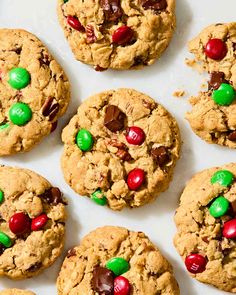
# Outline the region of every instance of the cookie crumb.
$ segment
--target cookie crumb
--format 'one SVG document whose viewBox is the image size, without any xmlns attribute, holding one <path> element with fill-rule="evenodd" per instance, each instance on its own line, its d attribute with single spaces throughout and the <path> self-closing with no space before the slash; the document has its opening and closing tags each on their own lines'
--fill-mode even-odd
<svg viewBox="0 0 236 295">
<path fill-rule="evenodd" d="M 196 70 L 201 74 L 202 74 L 204 70 L 202 65 L 194 59 L 190 59 L 186 58 L 185 60 L 185 64 L 190 67 L 191 67 Z"/>
<path fill-rule="evenodd" d="M 173 92 L 172 96 L 179 98 L 185 96 L 186 94 L 187 93 L 183 90 L 177 90 Z"/>
</svg>

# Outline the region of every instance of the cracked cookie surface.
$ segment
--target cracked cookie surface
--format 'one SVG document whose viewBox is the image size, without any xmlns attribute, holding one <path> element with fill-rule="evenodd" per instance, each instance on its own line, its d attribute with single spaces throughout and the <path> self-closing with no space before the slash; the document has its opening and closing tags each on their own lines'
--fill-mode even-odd
<svg viewBox="0 0 236 295">
<path fill-rule="evenodd" d="M 60 23 L 76 59 L 88 64 L 95 66 L 95 70 L 103 70 L 109 68 L 121 70 L 137 68 L 153 64 L 156 59 L 159 58 L 170 42 L 175 26 L 175 0 L 110 0 L 89 0 L 85 1 L 79 0 L 70 0 L 68 1 L 58 0 L 58 14 Z"/>
<path fill-rule="evenodd" d="M 62 252 L 64 244 L 65 226 L 66 213 L 65 212 L 65 201 L 59 189 L 52 186 L 47 180 L 35 173 L 29 170 L 2 166 L 0 166 L 0 266 L 0 276 L 6 276 L 12 279 L 22 279 L 36 275 L 46 268 L 50 266 Z"/>
<path fill-rule="evenodd" d="M 94 192 L 96 199 L 97 190 L 102 194 L 108 206 L 114 210 L 120 210 L 125 207 L 138 207 L 150 202 L 161 192 L 167 189 L 172 177 L 173 170 L 180 153 L 180 135 L 176 121 L 162 106 L 146 95 L 131 89 L 120 89 L 102 92 L 87 99 L 78 109 L 77 113 L 63 131 L 62 138 L 64 145 L 64 151 L 62 157 L 62 169 L 67 182 L 78 194 L 89 196 L 94 200 Z M 89 151 L 83 151 L 76 143 L 78 134 L 84 129 L 92 136 L 93 141 Z"/>
<path fill-rule="evenodd" d="M 9 290 L 0 291 L 0 295 L 34 295 L 36 294 L 30 291 L 23 290 L 17 289 L 7 289 Z"/>
<path fill-rule="evenodd" d="M 27 31 L 16 29 L 0 29 L 0 102 L 1 106 L 0 113 L 0 156 L 23 152 L 30 150 L 55 128 L 56 122 L 66 111 L 70 98 L 70 89 L 68 80 L 63 70 L 39 39 Z M 25 82 L 27 72 L 28 78 L 25 85 L 21 85 L 21 81 Z M 22 69 L 27 71 L 22 76 Z M 12 69 L 14 73 L 10 76 Z M 18 68 L 18 72 L 14 71 Z"/>
<path fill-rule="evenodd" d="M 70 250 L 63 264 L 57 281 L 58 295 L 70 295 L 74 294 L 81 295 L 90 295 L 101 294 L 93 290 L 92 284 L 93 276 L 93 272 L 95 268 L 100 266 L 105 267 L 108 260 L 114 257 L 120 257 L 126 260 L 129 264 L 129 270 L 122 275 L 127 278 L 131 286 L 130 295 L 153 295 L 157 294 L 166 295 L 175 295 L 179 294 L 179 290 L 178 285 L 173 275 L 172 267 L 159 251 L 142 232 L 133 232 L 121 227 L 106 226 L 95 230 L 83 238 L 80 245 Z M 114 293 L 105 293 L 109 295 Z"/>
<path fill-rule="evenodd" d="M 236 174 L 236 164 L 232 163 L 220 167 L 216 167 L 208 169 L 196 174 L 187 184 L 180 198 L 180 204 L 176 212 L 175 221 L 177 228 L 177 233 L 174 239 L 174 243 L 177 250 L 185 262 L 186 257 L 191 254 L 195 255 L 200 254 L 205 260 L 205 265 L 200 272 L 195 272 L 199 266 L 198 263 L 191 269 L 196 273 L 191 275 L 201 282 L 211 284 L 220 289 L 227 291 L 236 293 L 236 277 L 235 266 L 236 242 L 234 238 L 229 238 L 225 233 L 226 224 L 235 223 L 236 203 L 236 184 L 235 180 Z M 232 173 L 233 178 L 227 186 L 213 181 L 215 173 L 226 170 Z M 225 201 L 229 208 L 224 208 Z M 222 204 L 222 196 L 224 200 Z"/>
</svg>

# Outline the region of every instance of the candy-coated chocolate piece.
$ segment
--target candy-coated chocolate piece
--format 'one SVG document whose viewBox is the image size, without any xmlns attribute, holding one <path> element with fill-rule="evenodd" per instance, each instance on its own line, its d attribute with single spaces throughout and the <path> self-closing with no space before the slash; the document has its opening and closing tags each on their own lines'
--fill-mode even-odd
<svg viewBox="0 0 236 295">
<path fill-rule="evenodd" d="M 194 274 L 200 273 L 204 271 L 206 267 L 207 262 L 206 258 L 199 254 L 191 254 L 187 256 L 185 260 L 185 264 L 188 271 Z"/>
<path fill-rule="evenodd" d="M 234 176 L 230 171 L 226 170 L 220 170 L 216 172 L 212 175 L 211 182 L 213 184 L 217 183 L 223 186 L 229 186 L 233 183 L 234 177 Z"/>
<path fill-rule="evenodd" d="M 7 129 L 10 125 L 9 123 L 5 123 L 5 124 L 0 125 L 0 131 L 3 130 Z"/>
<path fill-rule="evenodd" d="M 3 232 L 0 231 L 0 242 L 3 246 L 7 248 L 11 247 L 12 243 L 11 239 L 8 235 Z"/>
<path fill-rule="evenodd" d="M 132 29 L 128 26 L 124 25 L 115 30 L 115 31 L 112 35 L 112 40 L 114 44 L 121 45 L 126 45 L 130 42 L 133 37 L 134 33 Z"/>
<path fill-rule="evenodd" d="M 231 219 L 233 220 L 230 220 L 225 223 L 224 222 L 222 233 L 225 238 L 231 239 L 235 239 L 236 237 L 236 219 Z"/>
<path fill-rule="evenodd" d="M 130 293 L 130 284 L 127 278 L 126 278 L 122 276 L 119 276 L 115 278 L 114 283 L 114 295 L 129 295 Z"/>
<path fill-rule="evenodd" d="M 48 218 L 46 214 L 41 214 L 41 215 L 33 219 L 31 223 L 31 230 L 33 231 L 37 231 L 42 229 L 46 224 L 48 220 Z"/>
<path fill-rule="evenodd" d="M 18 213 L 16 213 L 10 218 L 9 223 L 9 227 L 12 232 L 17 235 L 20 235 L 30 231 L 31 225 L 31 221 L 29 217 L 29 216 L 22 212 Z"/>
<path fill-rule="evenodd" d="M 221 196 L 220 196 L 214 200 L 211 205 L 209 209 L 210 214 L 214 217 L 217 218 L 222 216 L 226 214 L 229 208 L 229 202 L 225 197 Z"/>
<path fill-rule="evenodd" d="M 100 189 L 97 189 L 93 194 L 92 192 L 91 198 L 93 201 L 99 205 L 103 206 L 107 204 L 107 199 Z"/>
<path fill-rule="evenodd" d="M 4 199 L 4 193 L 1 189 L 0 191 L 0 204 L 3 203 Z"/>
<path fill-rule="evenodd" d="M 143 170 L 139 168 L 134 168 L 136 169 L 131 170 L 128 175 L 127 179 L 127 183 L 130 190 L 137 190 L 141 187 L 145 180 L 145 174 L 144 170 Z"/>
<path fill-rule="evenodd" d="M 19 126 L 23 126 L 24 125 L 30 121 L 32 117 L 32 112 L 30 108 L 27 104 L 19 102 L 12 105 L 9 111 L 9 116 L 12 123 Z"/>
<path fill-rule="evenodd" d="M 82 31 L 86 30 L 84 28 L 78 19 L 78 18 L 72 16 L 68 16 L 67 19 L 67 23 L 74 29 L 78 31 Z"/>
<path fill-rule="evenodd" d="M 114 285 L 114 275 L 112 271 L 104 267 L 99 267 L 99 266 L 95 268 L 93 272 L 92 285 L 93 290 L 99 293 L 99 294 L 112 295 L 113 295 Z"/>
<path fill-rule="evenodd" d="M 143 130 L 139 127 L 133 126 L 129 127 L 128 127 L 126 131 L 126 139 L 129 144 L 136 145 L 140 145 L 144 142 L 145 138 L 145 134 Z"/>
<path fill-rule="evenodd" d="M 111 258 L 106 264 L 106 267 L 112 271 L 115 275 L 115 276 L 119 276 L 128 271 L 130 267 L 128 261 L 127 262 L 124 258 L 118 257 L 113 257 L 115 258 Z"/>
<path fill-rule="evenodd" d="M 221 39 L 213 38 L 208 41 L 205 47 L 205 54 L 210 58 L 216 60 L 221 60 L 226 56 L 227 52 L 227 47 L 225 43 Z"/>
<path fill-rule="evenodd" d="M 89 131 L 85 129 L 81 129 L 77 134 L 76 139 L 77 146 L 79 147 L 81 151 L 88 151 L 92 149 L 93 143 L 93 139 L 92 135 Z"/>
<path fill-rule="evenodd" d="M 9 78 L 8 82 L 12 88 L 19 90 L 25 88 L 30 82 L 30 77 L 31 79 L 29 72 L 24 68 L 19 67 L 17 68 L 13 68 L 9 73 Z"/>
<path fill-rule="evenodd" d="M 227 106 L 231 104 L 234 100 L 236 96 L 236 92 L 232 86 L 230 84 L 222 83 L 218 89 L 213 91 L 212 95 L 212 99 L 214 100 L 216 104 L 224 106 Z"/>
</svg>

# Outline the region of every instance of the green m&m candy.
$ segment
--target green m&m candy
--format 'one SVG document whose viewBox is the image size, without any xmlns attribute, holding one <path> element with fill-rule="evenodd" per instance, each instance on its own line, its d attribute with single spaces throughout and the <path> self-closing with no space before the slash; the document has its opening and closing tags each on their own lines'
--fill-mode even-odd
<svg viewBox="0 0 236 295">
<path fill-rule="evenodd" d="M 224 106 L 227 106 L 231 104 L 234 100 L 236 95 L 236 91 L 234 89 L 231 85 L 226 83 L 222 83 L 218 89 L 213 91 L 212 96 L 212 97 L 216 104 Z"/>
<path fill-rule="evenodd" d="M 107 268 L 112 271 L 115 275 L 115 276 L 119 276 L 128 271 L 130 267 L 128 262 L 124 259 L 120 257 L 115 257 L 111 259 L 106 263 L 106 268 Z"/>
<path fill-rule="evenodd" d="M 12 105 L 9 111 L 9 117 L 13 124 L 20 126 L 24 125 L 31 120 L 32 116 L 32 112 L 30 108 L 27 104 L 19 102 Z"/>
<path fill-rule="evenodd" d="M 209 213 L 214 217 L 217 218 L 222 216 L 225 215 L 229 208 L 229 201 L 225 198 L 223 196 L 219 196 L 214 200 L 209 209 Z"/>
<path fill-rule="evenodd" d="M 97 189 L 93 194 L 92 192 L 91 198 L 93 201 L 99 205 L 104 206 L 107 204 L 107 199 L 104 195 L 100 189 Z"/>
<path fill-rule="evenodd" d="M 19 90 L 25 88 L 30 82 L 30 78 L 31 78 L 29 73 L 26 69 L 19 67 L 17 68 L 13 68 L 9 73 L 9 78 L 8 82 L 12 88 Z"/>
<path fill-rule="evenodd" d="M 0 204 L 3 203 L 4 199 L 4 194 L 2 190 L 0 190 Z"/>
<path fill-rule="evenodd" d="M 0 243 L 7 248 L 11 247 L 12 243 L 11 238 L 6 234 L 0 231 Z"/>
<path fill-rule="evenodd" d="M 220 170 L 216 172 L 212 175 L 211 182 L 213 184 L 217 183 L 221 185 L 226 187 L 231 185 L 234 179 L 234 175 L 231 172 L 227 170 Z"/>
<path fill-rule="evenodd" d="M 77 134 L 76 139 L 77 146 L 83 151 L 88 151 L 92 149 L 93 143 L 93 139 L 92 135 L 89 131 L 85 129 L 81 129 Z"/>
</svg>

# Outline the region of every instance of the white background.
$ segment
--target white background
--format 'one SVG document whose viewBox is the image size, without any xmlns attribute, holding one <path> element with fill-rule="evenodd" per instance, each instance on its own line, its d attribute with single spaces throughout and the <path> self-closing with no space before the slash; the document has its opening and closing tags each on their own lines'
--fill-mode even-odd
<svg viewBox="0 0 236 295">
<path fill-rule="evenodd" d="M 57 21 L 56 10 L 56 0 L 0 0 L 0 27 L 17 28 L 23 28 L 36 34 L 48 47 L 65 69 L 72 85 L 72 99 L 69 109 L 64 117 L 60 122 L 58 129 L 31 152 L 15 156 L 0 159 L 0 164 L 14 165 L 31 169 L 46 177 L 55 186 L 59 186 L 69 200 L 67 229 L 66 250 L 79 243 L 80 238 L 96 227 L 109 224 L 124 226 L 137 231 L 144 231 L 159 248 L 172 264 L 183 295 L 210 295 L 227 294 L 212 287 L 200 283 L 190 278 L 185 269 L 184 265 L 173 246 L 172 240 L 176 230 L 173 220 L 173 215 L 178 203 L 178 199 L 188 179 L 196 172 L 204 168 L 222 164 L 236 160 L 236 155 L 234 150 L 207 144 L 194 135 L 183 115 L 190 107 L 187 101 L 187 96 L 196 94 L 203 80 L 198 73 L 187 67 L 184 63 L 185 57 L 189 56 L 186 46 L 187 41 L 193 37 L 205 26 L 212 23 L 235 21 L 236 1 L 232 0 L 177 0 L 177 31 L 168 49 L 156 64 L 140 71 L 126 71 L 122 72 L 108 71 L 100 73 L 74 59 Z M 127 209 L 120 212 L 114 212 L 106 208 L 98 206 L 88 199 L 78 197 L 64 181 L 60 167 L 60 158 L 63 147 L 60 137 L 61 129 L 66 124 L 81 102 L 90 95 L 107 89 L 119 87 L 131 87 L 148 94 L 166 107 L 176 118 L 180 127 L 183 141 L 182 156 L 177 165 L 170 188 L 153 203 L 138 209 L 131 210 Z M 30 289 L 38 295 L 56 295 L 56 288 L 55 284 L 62 260 L 62 256 L 52 267 L 43 272 L 40 276 L 22 281 L 14 282 L 4 278 L 0 278 L 0 289 L 14 287 Z M 177 89 L 184 89 L 189 94 L 184 98 L 173 98 L 172 93 Z"/>
</svg>

